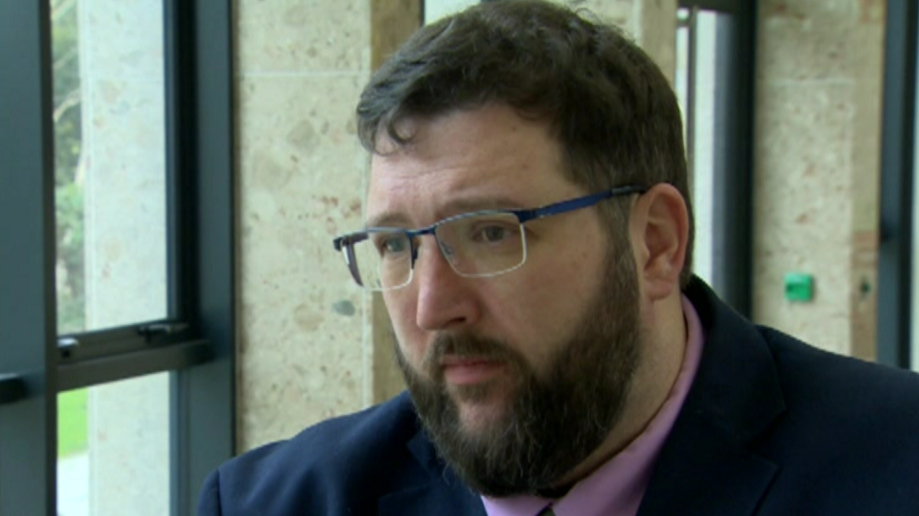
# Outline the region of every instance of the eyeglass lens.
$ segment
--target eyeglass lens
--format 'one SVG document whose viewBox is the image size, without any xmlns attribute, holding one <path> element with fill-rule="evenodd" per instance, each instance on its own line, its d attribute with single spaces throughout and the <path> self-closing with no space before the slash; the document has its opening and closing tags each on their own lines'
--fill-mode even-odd
<svg viewBox="0 0 919 516">
<path fill-rule="evenodd" d="M 515 215 L 501 212 L 485 212 L 445 220 L 436 227 L 435 235 L 443 256 L 458 274 L 468 277 L 484 277 L 496 275 L 517 268 L 526 260 L 526 243 L 523 229 Z M 351 243 L 355 264 L 363 285 L 367 288 L 378 290 L 398 288 L 410 282 L 412 275 L 412 245 L 419 246 L 421 241 L 410 242 L 405 232 L 400 230 L 373 229 L 369 231 L 367 239 Z"/>
</svg>

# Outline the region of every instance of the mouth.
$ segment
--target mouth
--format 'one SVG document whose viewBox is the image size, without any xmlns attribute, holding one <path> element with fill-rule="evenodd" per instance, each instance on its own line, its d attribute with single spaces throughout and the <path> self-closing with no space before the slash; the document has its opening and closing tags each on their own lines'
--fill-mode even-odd
<svg viewBox="0 0 919 516">
<path fill-rule="evenodd" d="M 473 385 L 485 382 L 493 378 L 501 372 L 506 365 L 502 362 L 497 360 L 480 357 L 445 356 L 440 362 L 444 379 L 447 383 L 458 386 L 464 386 Z"/>
</svg>

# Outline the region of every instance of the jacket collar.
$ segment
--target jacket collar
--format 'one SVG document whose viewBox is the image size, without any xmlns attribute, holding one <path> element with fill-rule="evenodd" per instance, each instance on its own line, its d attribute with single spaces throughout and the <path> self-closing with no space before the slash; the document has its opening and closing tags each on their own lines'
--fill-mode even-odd
<svg viewBox="0 0 919 516">
<path fill-rule="evenodd" d="M 703 355 L 691 390 L 658 459 L 637 516 L 712 514 L 752 515 L 778 469 L 776 465 L 750 451 L 750 443 L 773 426 L 786 407 L 772 356 L 764 340 L 755 327 L 718 299 L 708 286 L 694 277 L 685 293 L 699 314 L 705 333 Z"/>
</svg>

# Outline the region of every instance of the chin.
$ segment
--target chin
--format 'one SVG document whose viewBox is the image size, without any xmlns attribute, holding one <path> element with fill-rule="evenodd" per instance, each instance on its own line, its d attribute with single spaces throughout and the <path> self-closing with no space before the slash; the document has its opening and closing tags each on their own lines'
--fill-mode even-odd
<svg viewBox="0 0 919 516">
<path fill-rule="evenodd" d="M 468 401 L 453 401 L 457 406 L 463 428 L 467 433 L 474 435 L 492 431 L 497 427 L 506 425 L 509 411 L 508 402 L 505 396 L 495 395 L 484 400 Z"/>
</svg>

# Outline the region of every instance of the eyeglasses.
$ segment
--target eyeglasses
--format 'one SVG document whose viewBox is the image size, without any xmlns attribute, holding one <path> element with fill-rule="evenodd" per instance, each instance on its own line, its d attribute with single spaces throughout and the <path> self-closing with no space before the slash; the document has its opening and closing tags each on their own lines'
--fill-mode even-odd
<svg viewBox="0 0 919 516">
<path fill-rule="evenodd" d="M 571 199 L 532 209 L 504 210 L 484 210 L 452 216 L 420 229 L 409 229 L 390 227 L 374 227 L 336 237 L 332 242 L 336 250 L 342 252 L 353 278 L 361 287 L 373 291 L 395 290 L 407 286 L 411 281 L 419 250 L 418 236 L 433 235 L 443 256 L 458 275 L 471 278 L 484 278 L 497 276 L 520 268 L 527 260 L 526 234 L 523 225 L 527 222 L 592 206 L 603 200 L 619 196 L 644 193 L 647 189 L 639 186 L 622 186 L 587 196 Z"/>
</svg>

